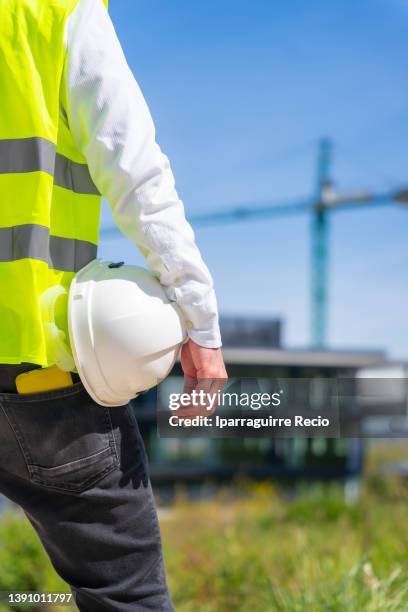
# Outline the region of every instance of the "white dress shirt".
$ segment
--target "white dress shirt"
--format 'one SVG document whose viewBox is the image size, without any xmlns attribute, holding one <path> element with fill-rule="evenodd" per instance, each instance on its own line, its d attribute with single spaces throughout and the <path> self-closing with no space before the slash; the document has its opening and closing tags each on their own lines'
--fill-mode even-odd
<svg viewBox="0 0 408 612">
<path fill-rule="evenodd" d="M 110 18 L 101 0 L 80 0 L 68 20 L 65 35 L 66 54 L 67 58 L 64 73 L 64 111 L 77 146 L 86 158 L 94 182 L 109 204 L 115 221 L 122 232 L 136 244 L 145 257 L 149 268 L 158 276 L 170 300 L 177 302 L 189 323 L 188 335 L 199 345 L 213 349 L 221 345 L 216 298 L 210 273 L 202 259 L 194 238 L 193 230 L 185 218 L 183 205 L 175 189 L 173 175 L 168 160 L 155 140 L 155 129 L 149 110 L 139 87 L 128 66 Z"/>
</svg>

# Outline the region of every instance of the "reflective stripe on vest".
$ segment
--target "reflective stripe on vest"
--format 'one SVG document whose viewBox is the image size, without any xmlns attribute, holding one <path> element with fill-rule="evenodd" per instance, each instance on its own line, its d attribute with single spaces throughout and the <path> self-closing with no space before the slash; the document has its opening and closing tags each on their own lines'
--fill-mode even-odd
<svg viewBox="0 0 408 612">
<path fill-rule="evenodd" d="M 42 138 L 34 137 L 33 138 L 15 139 L 6 139 L 0 140 L 0 173 L 19 173 L 39 171 L 43 171 L 52 175 L 54 171 L 55 155 L 55 145 L 51 142 Z"/>
<path fill-rule="evenodd" d="M 46 263 L 53 269 L 71 272 L 76 272 L 96 257 L 97 246 L 89 242 L 50 235 L 49 228 L 40 225 L 29 224 L 6 228 L 0 228 L 0 262 L 9 262 L 29 258 L 37 259 Z"/>
<path fill-rule="evenodd" d="M 42 138 L 35 137 L 20 139 L 6 139 L 0 140 L 0 174 L 28 173 L 38 171 L 42 171 L 54 176 L 54 184 L 81 194 L 88 194 L 101 195 L 93 182 L 87 165 L 75 162 L 56 152 L 56 146 L 51 142 Z"/>
<path fill-rule="evenodd" d="M 43 293 L 58 284 L 68 290 L 75 273 L 96 257 L 101 197 L 92 179 L 84 156 L 77 148 L 68 124 L 60 110 L 63 105 L 65 53 L 65 33 L 67 20 L 79 0 L 1 0 L 0 57 L 1 94 L 0 99 L 0 363 L 32 362 L 44 366 L 52 365 L 45 335 L 46 324 L 41 306 Z M 67 333 L 66 311 L 62 328 Z"/>
</svg>

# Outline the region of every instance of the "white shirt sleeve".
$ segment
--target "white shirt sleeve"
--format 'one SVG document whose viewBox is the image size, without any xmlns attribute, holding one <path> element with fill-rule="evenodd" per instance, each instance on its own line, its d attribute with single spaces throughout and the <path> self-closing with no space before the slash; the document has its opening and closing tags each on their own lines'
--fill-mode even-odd
<svg viewBox="0 0 408 612">
<path fill-rule="evenodd" d="M 111 208 L 114 220 L 123 233 L 137 245 L 145 257 L 149 267 L 160 279 L 170 300 L 177 302 L 189 322 L 188 335 L 201 346 L 215 348 L 221 345 L 216 298 L 210 273 L 202 259 L 194 238 L 193 230 L 185 218 L 183 205 L 175 189 L 174 179 L 167 157 L 163 154 L 155 140 L 155 129 L 149 110 L 139 87 L 128 66 L 110 18 L 101 0 L 80 0 L 68 20 L 65 36 L 67 58 L 65 68 L 65 110 L 70 128 L 78 148 L 86 157 L 93 180 Z"/>
</svg>

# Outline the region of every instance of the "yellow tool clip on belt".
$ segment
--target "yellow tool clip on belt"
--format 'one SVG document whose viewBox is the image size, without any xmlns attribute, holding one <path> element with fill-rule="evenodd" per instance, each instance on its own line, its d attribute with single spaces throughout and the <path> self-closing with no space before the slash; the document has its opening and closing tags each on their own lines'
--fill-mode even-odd
<svg viewBox="0 0 408 612">
<path fill-rule="evenodd" d="M 16 388 L 18 393 L 22 394 L 43 392 L 61 388 L 68 387 L 74 385 L 71 373 L 62 370 L 55 365 L 47 368 L 35 369 L 18 375 L 15 379 Z"/>
</svg>

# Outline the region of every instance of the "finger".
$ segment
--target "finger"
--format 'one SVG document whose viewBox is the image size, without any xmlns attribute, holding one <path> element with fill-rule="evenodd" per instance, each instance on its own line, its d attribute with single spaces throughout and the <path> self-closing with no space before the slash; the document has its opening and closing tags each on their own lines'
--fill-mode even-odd
<svg viewBox="0 0 408 612">
<path fill-rule="evenodd" d="M 183 393 L 188 394 L 190 395 L 193 390 L 194 389 L 195 389 L 197 383 L 197 379 L 193 376 L 192 376 L 185 374 L 184 377 L 184 384 Z"/>
<path fill-rule="evenodd" d="M 204 415 L 208 413 L 207 409 L 208 405 L 208 394 L 211 388 L 211 380 L 205 379 L 198 380 L 188 376 L 185 380 L 185 392 L 191 396 L 191 402 L 187 405 L 184 403 L 178 410 L 178 414 L 179 418 L 187 418 Z"/>
<path fill-rule="evenodd" d="M 208 393 L 209 399 L 208 404 L 208 414 L 210 415 L 214 414 L 220 404 L 222 397 L 222 391 L 226 383 L 226 379 L 214 378 L 211 382 L 211 387 Z"/>
<path fill-rule="evenodd" d="M 207 416 L 213 414 L 219 404 L 220 398 L 219 392 L 224 388 L 227 378 L 203 378 L 197 379 L 192 377 L 184 376 L 184 392 L 191 395 L 191 404 L 180 406 L 178 413 L 179 418 L 190 418 L 196 416 Z"/>
</svg>

